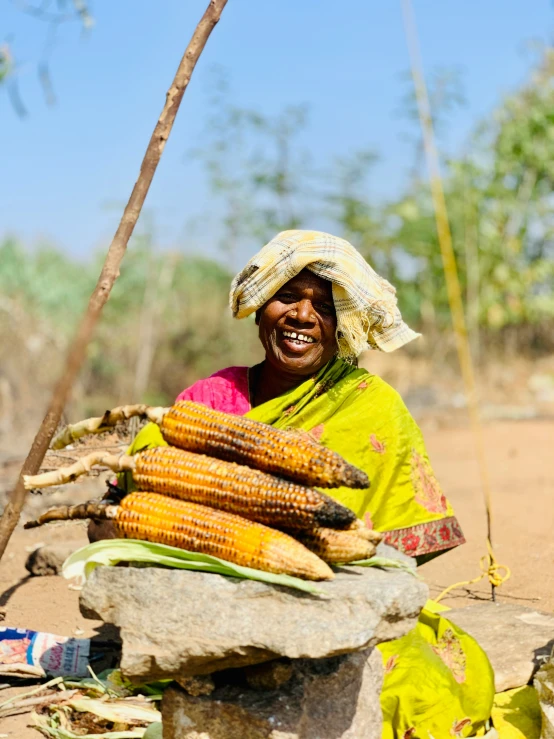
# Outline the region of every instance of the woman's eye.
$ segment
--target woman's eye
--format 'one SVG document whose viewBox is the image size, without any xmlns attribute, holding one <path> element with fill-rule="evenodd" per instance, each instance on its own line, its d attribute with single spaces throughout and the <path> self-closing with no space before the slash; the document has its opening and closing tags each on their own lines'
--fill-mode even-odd
<svg viewBox="0 0 554 739">
<path fill-rule="evenodd" d="M 294 294 L 290 293 L 278 293 L 277 298 L 278 296 L 278 299 L 284 302 L 293 302 L 297 300 L 296 296 Z"/>
<path fill-rule="evenodd" d="M 327 304 L 321 304 L 317 306 L 320 311 L 321 312 L 327 314 L 333 314 L 334 312 L 334 305 L 329 304 L 325 303 Z"/>
</svg>

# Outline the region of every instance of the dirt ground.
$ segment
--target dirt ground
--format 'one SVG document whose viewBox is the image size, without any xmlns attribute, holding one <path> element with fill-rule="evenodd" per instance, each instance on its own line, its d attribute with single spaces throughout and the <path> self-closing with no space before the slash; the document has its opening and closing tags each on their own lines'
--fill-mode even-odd
<svg viewBox="0 0 554 739">
<path fill-rule="evenodd" d="M 498 561 L 511 569 L 513 575 L 497 592 L 497 601 L 515 603 L 546 611 L 554 611 L 554 581 L 550 575 L 554 556 L 554 467 L 553 462 L 554 416 L 526 420 L 499 420 L 487 422 L 484 427 L 484 440 L 493 493 L 493 526 L 495 550 Z M 467 539 L 467 544 L 425 565 L 421 571 L 434 596 L 451 583 L 474 578 L 480 574 L 479 560 L 485 552 L 485 513 L 474 449 L 474 438 L 467 424 L 460 418 L 431 416 L 420 420 L 437 477 L 454 507 Z M 79 613 L 78 601 L 79 593 L 60 577 L 28 577 L 24 565 L 28 553 L 39 543 L 74 537 L 76 547 L 85 541 L 84 526 L 78 522 L 29 531 L 17 530 L 0 565 L 0 608 L 5 611 L 4 624 L 68 635 L 92 635 L 99 623 L 85 620 Z M 454 591 L 443 602 L 447 605 L 462 605 L 490 598 L 490 587 L 486 581 Z M 39 734 L 27 727 L 28 714 L 0 720 L 0 735 L 12 739 L 31 739 Z M 0 703 L 14 693 L 12 688 L 0 690 Z"/>
</svg>

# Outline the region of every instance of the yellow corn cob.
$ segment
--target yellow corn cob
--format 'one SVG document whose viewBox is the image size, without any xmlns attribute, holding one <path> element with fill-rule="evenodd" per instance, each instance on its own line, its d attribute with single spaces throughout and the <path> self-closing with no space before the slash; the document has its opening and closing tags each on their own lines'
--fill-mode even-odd
<svg viewBox="0 0 554 739">
<path fill-rule="evenodd" d="M 360 536 L 356 530 L 338 530 L 322 527 L 310 531 L 294 532 L 292 535 L 326 562 L 335 564 L 346 563 L 371 557 L 375 552 L 375 544 Z"/>
<path fill-rule="evenodd" d="M 288 574 L 306 579 L 317 580 L 333 579 L 333 573 L 325 563 L 296 540 L 281 532 L 232 514 L 150 492 L 135 492 L 124 497 L 119 505 L 96 503 L 53 509 L 35 521 L 27 523 L 25 528 L 32 528 L 54 520 L 64 520 L 81 518 L 112 519 L 118 536 L 166 544 L 191 551 L 212 555 L 240 565 L 280 574 Z"/>
<path fill-rule="evenodd" d="M 352 488 L 367 488 L 370 484 L 366 474 L 348 463 L 338 454 L 315 442 L 305 435 L 287 430 L 280 430 L 254 420 L 217 411 L 189 401 L 179 401 L 165 412 L 159 424 L 164 438 L 171 445 L 191 451 L 246 465 L 308 485 L 328 488 L 344 486 Z"/>
<path fill-rule="evenodd" d="M 316 526 L 326 526 L 332 528 L 344 528 L 353 524 L 356 519 L 353 512 L 323 493 L 242 465 L 224 461 L 170 447 L 159 447 L 138 453 L 134 458 L 133 479 L 139 489 L 152 491 L 237 514 L 251 520 L 271 526 L 295 529 L 310 529 Z"/>
<path fill-rule="evenodd" d="M 383 540 L 384 534 L 381 532 L 368 528 L 363 520 L 357 519 L 348 527 L 347 531 L 352 531 L 362 538 L 376 545 Z"/>
<path fill-rule="evenodd" d="M 66 427 L 56 435 L 52 442 L 52 449 L 60 449 L 88 434 L 99 433 L 115 426 L 120 422 L 135 417 L 146 418 L 159 426 L 166 441 L 170 444 L 183 449 L 242 464 L 287 478 L 306 485 L 327 488 L 343 486 L 353 488 L 364 489 L 369 487 L 370 481 L 365 473 L 347 462 L 338 454 L 319 444 L 307 434 L 297 429 L 278 429 L 251 419 L 214 410 L 190 401 L 180 401 L 170 408 L 154 407 L 143 405 L 122 406 L 105 412 L 103 416 L 84 420 Z"/>
</svg>

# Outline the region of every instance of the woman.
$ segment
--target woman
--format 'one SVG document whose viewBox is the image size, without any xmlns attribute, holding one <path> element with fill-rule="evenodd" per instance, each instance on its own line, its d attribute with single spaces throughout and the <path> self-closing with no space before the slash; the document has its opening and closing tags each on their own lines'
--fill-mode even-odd
<svg viewBox="0 0 554 739">
<path fill-rule="evenodd" d="M 230 299 L 234 317 L 242 319 L 254 313 L 266 359 L 254 368 L 231 367 L 195 384 L 181 393 L 179 399 L 193 400 L 219 410 L 244 415 L 277 427 L 298 427 L 366 472 L 372 484 L 368 490 L 335 489 L 327 492 L 357 513 L 369 526 L 385 533 L 385 541 L 422 562 L 464 542 L 463 534 L 429 464 L 421 433 L 397 393 L 379 378 L 356 366 L 356 357 L 368 347 L 390 352 L 419 336 L 403 322 L 396 304 L 395 289 L 375 273 L 350 243 L 325 233 L 299 230 L 281 233 L 253 257 L 232 283 Z M 494 693 L 492 671 L 485 655 L 470 637 L 443 618 L 424 609 L 417 627 L 407 636 L 380 646 L 386 671 L 382 700 L 385 739 L 485 736 Z M 158 427 L 146 427 L 136 438 L 133 451 L 161 443 Z"/>
</svg>

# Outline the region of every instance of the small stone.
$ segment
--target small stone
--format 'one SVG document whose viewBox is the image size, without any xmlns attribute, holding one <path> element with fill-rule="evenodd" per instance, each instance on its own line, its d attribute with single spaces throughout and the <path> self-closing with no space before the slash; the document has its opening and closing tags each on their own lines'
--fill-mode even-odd
<svg viewBox="0 0 554 739">
<path fill-rule="evenodd" d="M 554 644 L 554 615 L 521 606 L 501 603 L 483 603 L 445 612 L 444 616 L 462 628 L 476 640 L 488 656 L 495 674 L 495 683 L 496 693 L 526 685 L 530 682 L 534 674 L 551 652 Z"/>
<path fill-rule="evenodd" d="M 293 674 L 293 667 L 291 661 L 277 660 L 272 661 L 243 668 L 246 681 L 249 687 L 255 690 L 275 690 L 279 688 L 290 680 Z"/>
<path fill-rule="evenodd" d="M 171 687 L 165 691 L 162 703 L 164 739 L 362 739 L 380 739 L 382 730 L 382 717 L 380 698 L 383 676 L 382 659 L 378 650 L 364 650 L 356 653 L 322 660 L 300 660 L 293 662 L 293 674 L 290 680 L 278 690 L 263 692 L 231 685 L 219 687 L 208 697 L 191 697 L 180 689 Z"/>
<path fill-rule="evenodd" d="M 61 571 L 64 561 L 74 552 L 88 542 L 84 538 L 81 540 L 76 540 L 41 546 L 33 550 L 29 555 L 24 566 L 31 575 L 38 576 L 59 575 Z"/>
</svg>

